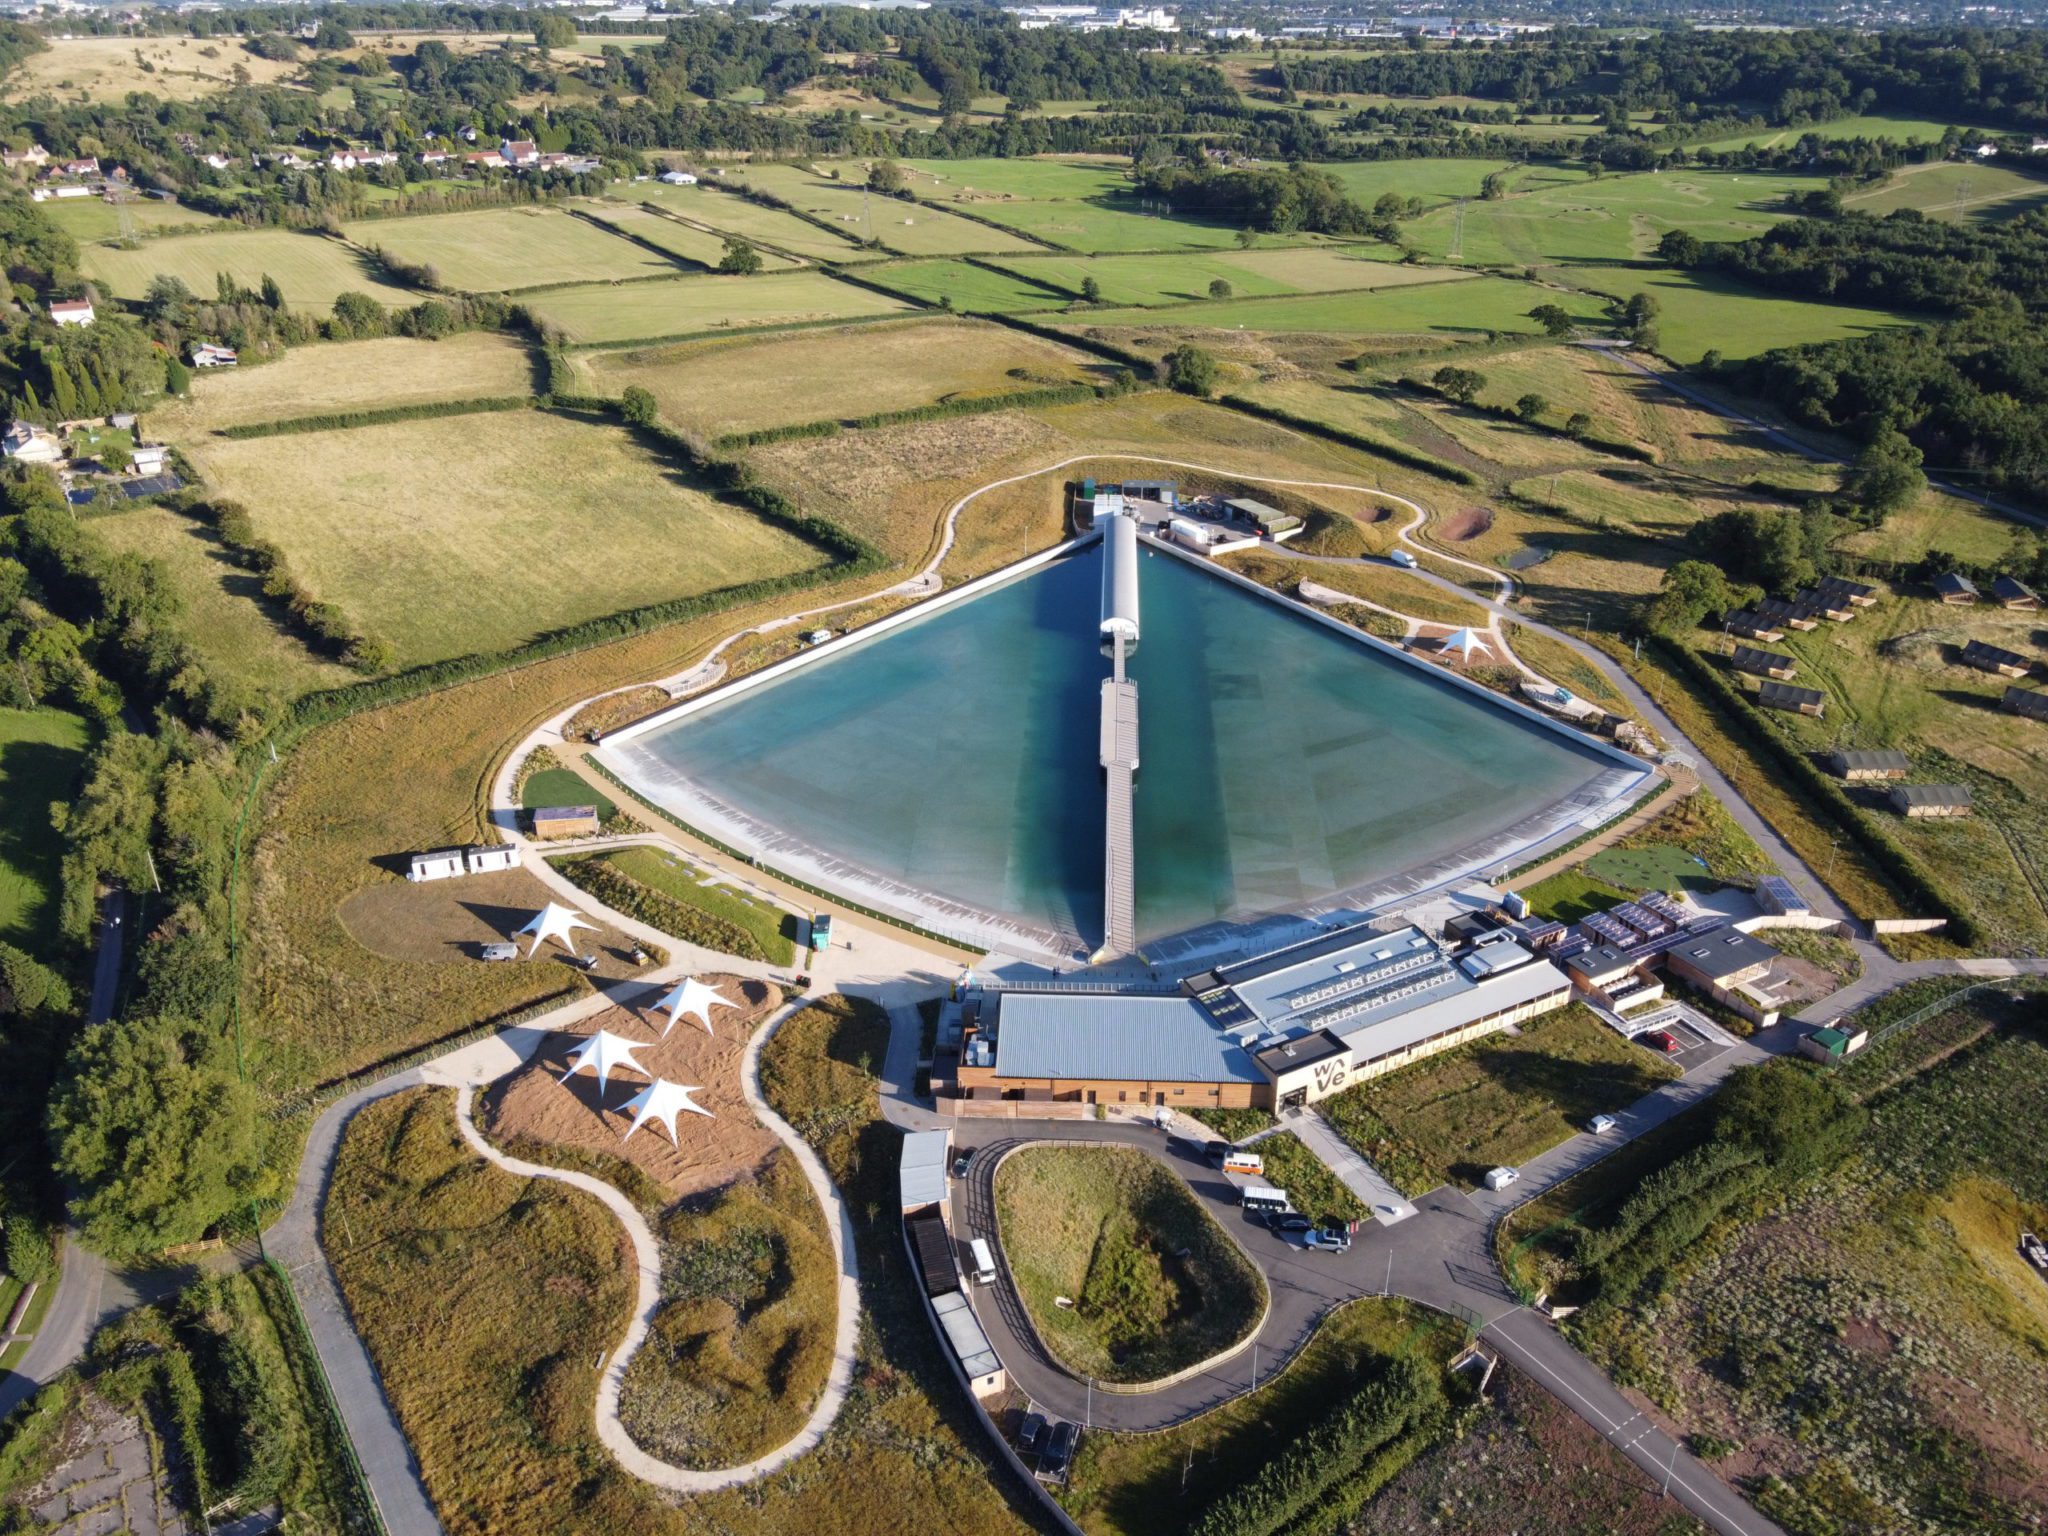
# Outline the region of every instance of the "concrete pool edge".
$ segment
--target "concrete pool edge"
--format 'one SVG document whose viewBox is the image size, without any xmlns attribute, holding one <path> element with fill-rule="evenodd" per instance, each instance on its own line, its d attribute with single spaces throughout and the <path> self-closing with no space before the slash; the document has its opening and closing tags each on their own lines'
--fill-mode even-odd
<svg viewBox="0 0 2048 1536">
<path fill-rule="evenodd" d="M 602 770 L 688 832 L 725 847 L 757 868 L 961 947 L 1080 967 L 1093 947 L 1083 935 L 960 900 L 867 868 L 732 805 L 697 781 L 654 769 L 631 744 L 638 739 L 910 625 L 1045 569 L 1099 542 L 1101 530 L 1091 530 L 767 667 L 707 689 L 605 736 L 589 753 Z M 1208 560 L 1148 535 L 1143 542 L 1350 643 L 1448 686 L 1467 701 L 1501 712 L 1609 765 L 1564 794 L 1533 807 L 1513 823 L 1366 881 L 1304 901 L 1242 912 L 1146 938 L 1140 951 L 1170 951 L 1196 935 L 1251 929 L 1283 917 L 1315 922 L 1336 913 L 1354 916 L 1407 906 L 1497 867 L 1538 856 L 1620 816 L 1660 774 L 1655 765 Z"/>
</svg>

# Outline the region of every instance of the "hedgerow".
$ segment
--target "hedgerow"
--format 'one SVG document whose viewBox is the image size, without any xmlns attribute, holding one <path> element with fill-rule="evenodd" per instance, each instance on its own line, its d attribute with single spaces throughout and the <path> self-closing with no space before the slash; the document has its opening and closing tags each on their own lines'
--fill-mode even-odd
<svg viewBox="0 0 2048 1536">
<path fill-rule="evenodd" d="M 1000 411 L 1082 403 L 1122 392 L 1118 387 L 1080 383 L 954 399 L 858 417 L 845 422 L 826 420 L 727 435 L 716 440 L 720 450 L 753 447 L 786 440 L 833 436 L 844 427 L 865 430 Z"/>
<path fill-rule="evenodd" d="M 531 396 L 504 396 L 421 403 L 359 411 L 341 412 L 219 428 L 218 435 L 232 439 L 254 439 L 281 435 L 374 426 L 411 420 L 519 410 L 538 406 L 540 400 Z"/>
<path fill-rule="evenodd" d="M 312 649 L 333 656 L 363 673 L 381 672 L 390 666 L 394 656 L 389 644 L 362 631 L 339 606 L 317 599 L 291 572 L 284 552 L 277 544 L 256 535 L 250 513 L 234 501 L 211 502 L 188 499 L 179 504 L 179 510 L 210 524 L 220 541 L 235 553 L 239 564 L 261 576 L 263 596 L 282 603 L 291 622 Z"/>
<path fill-rule="evenodd" d="M 1479 477 L 1459 466 L 1444 463 L 1399 444 L 1328 424 L 1234 394 L 1221 396 L 1219 403 L 1231 409 L 1381 457 L 1444 480 L 1463 485 L 1477 485 Z"/>
</svg>

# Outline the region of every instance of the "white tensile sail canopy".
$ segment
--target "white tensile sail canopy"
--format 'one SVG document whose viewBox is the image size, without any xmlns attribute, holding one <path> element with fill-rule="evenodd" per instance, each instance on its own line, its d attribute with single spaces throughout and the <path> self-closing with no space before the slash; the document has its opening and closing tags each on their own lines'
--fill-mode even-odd
<svg viewBox="0 0 2048 1536">
<path fill-rule="evenodd" d="M 564 1082 L 586 1068 L 594 1070 L 602 1094 L 608 1083 L 609 1072 L 617 1068 L 626 1068 L 646 1076 L 652 1076 L 631 1054 L 645 1044 L 605 1030 L 600 1030 L 581 1042 L 571 1053 L 569 1067 L 562 1078 Z"/>
<path fill-rule="evenodd" d="M 1474 649 L 1491 655 L 1491 651 L 1481 633 L 1468 627 L 1459 629 L 1440 642 L 1440 649 L 1445 652 L 1454 652 L 1464 659 L 1469 660 Z"/>
<path fill-rule="evenodd" d="M 515 933 L 513 937 L 532 935 L 532 941 L 528 951 L 529 959 L 547 939 L 553 938 L 574 956 L 577 952 L 573 936 L 574 929 L 596 930 L 596 925 L 584 919 L 576 911 L 550 901 L 543 910 Z"/>
<path fill-rule="evenodd" d="M 662 1033 L 664 1037 L 683 1016 L 694 1016 L 702 1024 L 707 1034 L 714 1034 L 710 1012 L 713 1004 L 735 1009 L 742 1006 L 726 998 L 712 987 L 693 978 L 686 978 L 655 1004 L 655 1008 L 669 1011 L 669 1020 Z"/>
<path fill-rule="evenodd" d="M 699 1088 L 680 1084 L 657 1078 L 622 1107 L 622 1112 L 634 1112 L 635 1118 L 622 1137 L 625 1141 L 650 1120 L 660 1122 L 667 1128 L 672 1144 L 679 1145 L 676 1120 L 677 1113 L 686 1112 L 713 1118 L 710 1112 L 691 1100 L 689 1096 Z"/>
</svg>

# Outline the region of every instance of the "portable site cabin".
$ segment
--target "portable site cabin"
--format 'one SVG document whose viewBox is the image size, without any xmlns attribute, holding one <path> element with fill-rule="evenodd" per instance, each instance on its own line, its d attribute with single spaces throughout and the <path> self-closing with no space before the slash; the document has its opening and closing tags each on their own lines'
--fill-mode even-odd
<svg viewBox="0 0 2048 1536">
<path fill-rule="evenodd" d="M 406 878 L 414 884 L 461 876 L 465 873 L 464 855 L 462 849 L 446 849 L 412 854 Z"/>
<path fill-rule="evenodd" d="M 467 873 L 480 874 L 516 868 L 520 865 L 520 848 L 512 844 L 476 845 L 466 849 L 465 858 Z"/>
</svg>

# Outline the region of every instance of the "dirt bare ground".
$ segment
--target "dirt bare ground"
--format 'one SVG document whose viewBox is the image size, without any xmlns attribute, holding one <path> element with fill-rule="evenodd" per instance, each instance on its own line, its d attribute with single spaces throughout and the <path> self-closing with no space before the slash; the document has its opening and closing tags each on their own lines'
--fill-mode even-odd
<svg viewBox="0 0 2048 1536">
<path fill-rule="evenodd" d="M 1492 528 L 1494 517 L 1492 510 L 1479 507 L 1466 507 L 1450 515 L 1437 530 L 1437 537 L 1447 542 L 1467 542 L 1484 534 Z"/>
<path fill-rule="evenodd" d="M 769 983 L 715 973 L 698 978 L 739 1007 L 712 1006 L 713 1034 L 692 1017 L 681 1018 L 670 1029 L 667 1015 L 648 1007 L 616 1007 L 548 1040 L 530 1062 L 487 1092 L 479 1116 L 486 1134 L 501 1146 L 565 1147 L 629 1162 L 674 1200 L 725 1186 L 761 1165 L 779 1144 L 745 1103 L 740 1076 L 748 1037 L 780 997 Z M 652 1077 L 693 1087 L 692 1099 L 710 1115 L 678 1114 L 674 1144 L 662 1126 L 653 1122 L 625 1141 L 632 1119 L 622 1108 Z M 603 1091 L 589 1070 L 562 1081 L 572 1050 L 600 1028 L 642 1043 L 635 1056 L 646 1071 L 617 1070 Z"/>
</svg>

